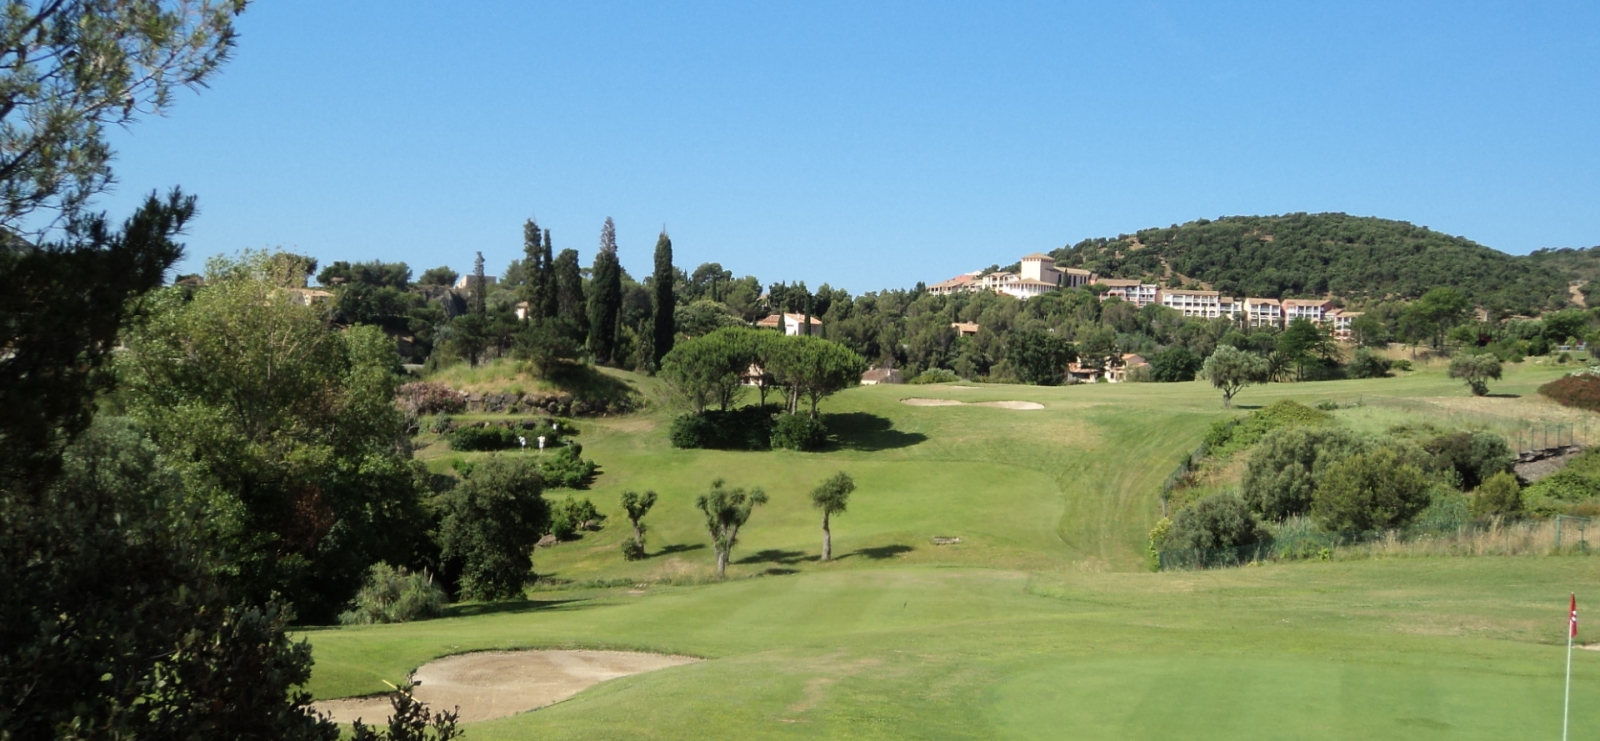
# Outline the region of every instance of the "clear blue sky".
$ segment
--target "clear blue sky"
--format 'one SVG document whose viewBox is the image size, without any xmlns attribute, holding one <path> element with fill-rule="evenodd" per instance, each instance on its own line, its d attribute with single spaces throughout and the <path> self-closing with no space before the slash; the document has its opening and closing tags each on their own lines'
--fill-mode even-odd
<svg viewBox="0 0 1600 741">
<path fill-rule="evenodd" d="M 717 260 L 737 274 L 865 290 L 911 286 L 1081 240 L 1218 215 L 1336 211 L 1406 220 L 1512 252 L 1600 242 L 1600 3 L 887 3 L 348 2 L 263 0 L 245 13 L 237 56 L 201 95 L 183 95 L 168 118 L 149 119 L 117 137 L 119 189 L 102 206 L 124 215 L 141 193 L 178 184 L 200 197 L 202 214 L 190 232 L 190 270 L 207 254 L 276 246 L 332 260 L 404 260 L 417 271 L 444 263 L 464 272 L 481 249 L 493 274 L 521 252 L 521 222 L 531 215 L 590 262 L 603 218 L 615 217 L 624 266 L 638 278 L 649 272 L 656 233 L 667 226 L 681 267 Z"/>
</svg>

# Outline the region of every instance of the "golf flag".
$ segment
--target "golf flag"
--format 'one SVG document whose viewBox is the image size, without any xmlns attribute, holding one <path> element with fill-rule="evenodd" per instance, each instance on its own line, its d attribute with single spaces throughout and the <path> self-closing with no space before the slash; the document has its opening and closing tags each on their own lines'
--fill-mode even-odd
<svg viewBox="0 0 1600 741">
<path fill-rule="evenodd" d="M 1575 593 L 1571 597 L 1569 613 L 1569 638 L 1576 638 L 1578 631 L 1578 615 L 1575 598 Z"/>
</svg>

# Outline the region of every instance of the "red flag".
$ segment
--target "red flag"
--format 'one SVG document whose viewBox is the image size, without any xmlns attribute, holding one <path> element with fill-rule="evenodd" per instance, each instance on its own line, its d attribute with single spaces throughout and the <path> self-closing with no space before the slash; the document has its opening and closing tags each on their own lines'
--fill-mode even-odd
<svg viewBox="0 0 1600 741">
<path fill-rule="evenodd" d="M 1569 637 L 1576 638 L 1578 631 L 1578 614 L 1576 605 L 1575 594 L 1572 594 L 1570 603 L 1569 614 Z"/>
</svg>

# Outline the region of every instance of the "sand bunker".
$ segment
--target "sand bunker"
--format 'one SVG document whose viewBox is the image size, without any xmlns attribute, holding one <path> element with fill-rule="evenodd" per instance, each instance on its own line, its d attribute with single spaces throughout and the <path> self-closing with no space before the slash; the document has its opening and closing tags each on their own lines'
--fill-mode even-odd
<svg viewBox="0 0 1600 741">
<path fill-rule="evenodd" d="M 901 400 L 903 403 L 914 406 L 934 407 L 943 406 L 977 406 L 1018 410 L 1037 410 L 1046 408 L 1040 403 L 1026 401 L 966 402 L 948 399 L 907 398 Z"/>
<path fill-rule="evenodd" d="M 564 700 L 591 686 L 611 679 L 699 661 L 692 657 L 618 651 L 546 650 L 538 651 L 482 652 L 453 656 L 423 665 L 413 674 L 413 696 L 438 711 L 459 707 L 460 721 L 469 722 L 503 717 L 545 706 Z M 385 723 L 392 709 L 388 695 L 316 702 L 313 707 L 343 725 L 360 718 L 369 725 Z"/>
</svg>

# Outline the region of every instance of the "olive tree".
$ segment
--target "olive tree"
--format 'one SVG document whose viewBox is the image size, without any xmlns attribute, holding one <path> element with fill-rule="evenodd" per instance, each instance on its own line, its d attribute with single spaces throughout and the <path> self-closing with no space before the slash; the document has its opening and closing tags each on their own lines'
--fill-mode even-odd
<svg viewBox="0 0 1600 741">
<path fill-rule="evenodd" d="M 1231 400 L 1238 392 L 1249 385 L 1267 382 L 1270 370 L 1268 362 L 1260 356 L 1240 350 L 1229 345 L 1220 345 L 1203 364 L 1203 371 L 1213 386 L 1223 392 L 1224 407 L 1231 407 Z"/>
<path fill-rule="evenodd" d="M 653 507 L 657 499 L 657 494 L 653 491 L 646 491 L 643 495 L 629 489 L 621 495 L 621 503 L 633 528 L 633 540 L 624 542 L 623 551 L 627 560 L 637 560 L 645 557 L 645 537 L 646 527 L 641 521 Z"/>
<path fill-rule="evenodd" d="M 731 549 L 736 545 L 739 530 L 748 520 L 755 506 L 767 503 L 769 497 L 758 487 L 747 492 L 744 488 L 727 489 L 724 479 L 719 478 L 713 481 L 709 492 L 698 497 L 695 503 L 705 516 L 708 531 L 713 541 L 716 559 L 716 574 L 719 579 L 724 577 Z"/>
<path fill-rule="evenodd" d="M 1465 381 L 1474 396 L 1483 396 L 1488 393 L 1487 380 L 1500 380 L 1502 376 L 1502 366 L 1498 358 L 1489 353 L 1456 355 L 1451 361 L 1448 372 L 1450 378 L 1461 379 Z"/>
<path fill-rule="evenodd" d="M 846 473 L 841 471 L 826 480 L 820 485 L 811 491 L 810 496 L 814 507 L 822 511 L 822 524 L 823 542 L 821 559 L 826 562 L 831 560 L 831 537 L 830 516 L 845 513 L 850 495 L 856 488 L 855 481 Z"/>
</svg>

